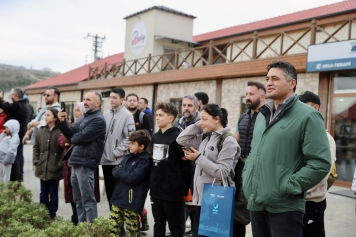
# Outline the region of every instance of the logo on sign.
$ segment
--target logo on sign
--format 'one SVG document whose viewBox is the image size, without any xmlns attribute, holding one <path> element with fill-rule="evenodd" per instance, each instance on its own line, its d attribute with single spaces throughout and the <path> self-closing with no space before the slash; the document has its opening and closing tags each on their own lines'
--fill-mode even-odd
<svg viewBox="0 0 356 237">
<path fill-rule="evenodd" d="M 321 69 L 322 65 L 320 63 L 316 65 L 316 69 Z"/>
<path fill-rule="evenodd" d="M 352 46 L 350 54 L 356 54 L 356 41 L 351 43 Z"/>
<path fill-rule="evenodd" d="M 136 23 L 131 32 L 130 40 L 129 45 L 130 43 L 130 48 L 133 54 L 136 55 L 140 55 L 144 50 L 146 45 L 147 39 L 147 29 L 145 25 L 141 20 L 140 22 Z"/>
<path fill-rule="evenodd" d="M 216 205 L 213 205 L 213 212 L 212 210 L 213 214 L 218 214 L 218 204 L 214 204 Z"/>
</svg>

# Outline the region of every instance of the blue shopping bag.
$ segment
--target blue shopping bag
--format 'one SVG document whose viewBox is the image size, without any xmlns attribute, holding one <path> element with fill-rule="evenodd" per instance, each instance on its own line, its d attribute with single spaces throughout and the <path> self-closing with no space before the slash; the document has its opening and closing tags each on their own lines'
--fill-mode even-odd
<svg viewBox="0 0 356 237">
<path fill-rule="evenodd" d="M 233 226 L 234 202 L 234 198 L 235 188 L 231 187 L 221 186 L 210 184 L 204 184 L 199 225 L 198 234 L 211 237 L 233 237 Z"/>
</svg>

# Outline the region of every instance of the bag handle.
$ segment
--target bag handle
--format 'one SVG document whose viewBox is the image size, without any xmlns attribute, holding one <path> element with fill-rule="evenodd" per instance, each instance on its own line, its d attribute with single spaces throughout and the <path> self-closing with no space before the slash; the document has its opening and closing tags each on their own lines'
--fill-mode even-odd
<svg viewBox="0 0 356 237">
<path fill-rule="evenodd" d="M 224 189 L 227 187 L 223 174 L 221 168 L 220 170 L 219 168 L 220 172 L 222 178 Z M 212 185 L 213 186 L 215 182 L 216 178 L 214 178 Z M 229 185 L 230 187 L 230 184 Z"/>
</svg>

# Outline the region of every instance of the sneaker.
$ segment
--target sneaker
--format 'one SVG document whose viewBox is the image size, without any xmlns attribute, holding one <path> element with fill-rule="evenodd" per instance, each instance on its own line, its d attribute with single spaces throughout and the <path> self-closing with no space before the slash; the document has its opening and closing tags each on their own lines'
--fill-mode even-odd
<svg viewBox="0 0 356 237">
<path fill-rule="evenodd" d="M 147 215 L 142 215 L 141 222 L 142 224 L 141 231 L 148 231 L 149 229 L 149 223 L 148 225 Z"/>
<path fill-rule="evenodd" d="M 186 231 L 184 234 L 184 236 L 191 236 L 192 234 L 192 230 L 188 230 L 190 231 Z"/>
</svg>

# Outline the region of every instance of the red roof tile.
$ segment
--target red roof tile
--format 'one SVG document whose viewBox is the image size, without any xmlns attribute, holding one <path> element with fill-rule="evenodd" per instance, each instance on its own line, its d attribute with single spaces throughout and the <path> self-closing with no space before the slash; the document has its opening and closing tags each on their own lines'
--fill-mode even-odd
<svg viewBox="0 0 356 237">
<path fill-rule="evenodd" d="M 350 10 L 356 10 L 356 0 L 348 0 L 332 4 L 310 9 L 293 13 L 272 18 L 268 19 L 236 26 L 202 34 L 194 36 L 193 39 L 194 42 L 200 42 L 229 36 L 253 31 L 264 28 L 277 26 L 283 24 L 315 18 L 323 16 L 342 12 Z"/>
<path fill-rule="evenodd" d="M 62 74 L 56 76 L 39 82 L 28 86 L 24 89 L 30 89 L 46 87 L 51 86 L 65 85 L 74 84 L 84 80 L 88 78 L 89 74 L 89 66 L 94 67 L 103 66 L 106 62 L 108 65 L 116 63 L 124 61 L 123 60 L 124 53 L 119 53 L 99 60 L 89 64 L 83 66 Z"/>
</svg>

